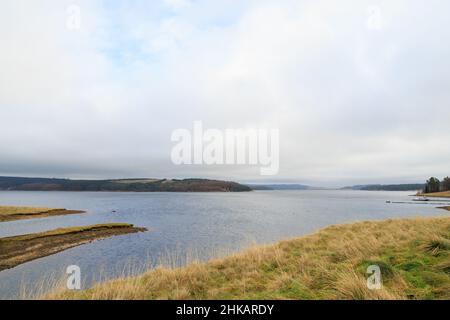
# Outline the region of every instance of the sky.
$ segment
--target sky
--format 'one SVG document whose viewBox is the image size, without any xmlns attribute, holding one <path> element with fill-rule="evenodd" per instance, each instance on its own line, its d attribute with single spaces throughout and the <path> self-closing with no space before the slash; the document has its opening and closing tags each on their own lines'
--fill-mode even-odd
<svg viewBox="0 0 450 320">
<path fill-rule="evenodd" d="M 421 182 L 430 176 L 442 177 L 450 174 L 450 19 L 450 2 L 443 0 L 341 0 L 155 0 L 151 1 L 87 0 L 1 0 L 0 6 L 0 175 L 81 178 L 169 177 L 176 178 L 199 177 L 254 182 L 293 182 L 330 186 L 366 183 L 398 183 Z M 171 160 L 171 133 L 180 128 L 192 129 L 194 121 L 201 121 L 204 127 L 222 130 L 229 128 L 278 128 L 280 133 L 279 173 L 273 176 L 260 176 L 259 166 L 175 165 Z"/>
</svg>

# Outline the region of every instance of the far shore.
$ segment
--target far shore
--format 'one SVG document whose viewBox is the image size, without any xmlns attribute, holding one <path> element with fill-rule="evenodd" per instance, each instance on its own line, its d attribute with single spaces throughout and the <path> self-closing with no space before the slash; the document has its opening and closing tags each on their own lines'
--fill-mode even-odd
<svg viewBox="0 0 450 320">
<path fill-rule="evenodd" d="M 145 228 L 137 228 L 130 224 L 112 223 L 110 224 L 103 224 L 80 227 L 62 228 L 50 231 L 4 238 L 0 238 L 0 271 L 12 268 L 24 263 L 30 261 L 47 256 L 78 246 L 102 239 L 114 236 L 147 231 Z"/>
<path fill-rule="evenodd" d="M 59 216 L 84 213 L 84 211 L 78 210 L 70 210 L 58 208 L 56 209 L 52 208 L 34 207 L 28 207 L 6 206 L 0 206 L 0 222 L 5 222 L 19 220 L 31 219 L 48 217 L 55 216 Z"/>
</svg>

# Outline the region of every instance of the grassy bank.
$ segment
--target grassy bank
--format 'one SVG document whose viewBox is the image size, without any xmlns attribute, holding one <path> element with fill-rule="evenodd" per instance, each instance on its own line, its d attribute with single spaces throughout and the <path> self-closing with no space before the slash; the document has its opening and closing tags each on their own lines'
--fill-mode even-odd
<svg viewBox="0 0 450 320">
<path fill-rule="evenodd" d="M 115 224 L 106 224 L 56 229 L 51 231 L 4 238 L 0 238 L 0 271 L 14 267 L 23 263 L 53 254 L 84 244 L 97 240 L 113 236 L 144 231 L 145 229 L 135 227 L 129 224 L 113 223 Z"/>
<path fill-rule="evenodd" d="M 286 241 L 270 246 L 252 248 L 244 252 L 233 256 L 204 263 L 193 263 L 186 267 L 176 269 L 160 268 L 149 271 L 141 276 L 126 278 L 99 284 L 88 290 L 77 292 L 60 291 L 49 294 L 44 298 L 53 299 L 450 299 L 450 217 L 389 220 L 381 222 L 364 222 L 347 225 L 332 226 L 311 235 Z M 378 265 L 382 270 L 383 290 L 368 290 L 366 283 L 366 270 L 369 265 Z"/>
<path fill-rule="evenodd" d="M 0 206 L 0 222 L 38 218 L 53 216 L 67 215 L 72 214 L 79 214 L 84 212 L 77 210 L 55 209 L 42 207 L 29 207 L 7 206 Z"/>
<path fill-rule="evenodd" d="M 427 197 L 431 197 L 446 198 L 450 198 L 450 191 L 446 191 L 444 192 L 431 193 L 421 194 L 422 195 Z"/>
</svg>

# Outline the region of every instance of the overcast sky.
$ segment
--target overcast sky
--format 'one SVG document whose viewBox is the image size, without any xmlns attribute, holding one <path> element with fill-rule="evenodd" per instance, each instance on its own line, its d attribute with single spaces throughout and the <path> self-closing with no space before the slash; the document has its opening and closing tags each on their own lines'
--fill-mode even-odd
<svg viewBox="0 0 450 320">
<path fill-rule="evenodd" d="M 292 0 L 154 0 L 150 1 L 88 0 L 1 0 L 0 5 L 0 175 L 87 178 L 152 177 L 205 177 L 253 181 L 288 181 L 330 186 L 363 183 L 419 182 L 432 175 L 440 177 L 450 174 L 450 2 L 446 0 L 371 0 L 312 1 Z M 280 128 L 280 171 L 276 177 L 260 177 L 259 167 L 211 166 L 175 166 L 171 161 L 171 133 L 178 128 L 192 128 L 194 120 L 201 120 L 206 128 Z M 68 10 L 71 5 L 77 5 L 81 12 L 80 28 L 72 28 L 73 7 Z"/>
</svg>

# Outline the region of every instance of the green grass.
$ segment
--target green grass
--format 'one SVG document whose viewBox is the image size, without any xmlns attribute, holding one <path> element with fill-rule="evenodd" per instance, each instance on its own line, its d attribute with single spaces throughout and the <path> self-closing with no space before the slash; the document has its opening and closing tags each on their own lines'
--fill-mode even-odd
<svg viewBox="0 0 450 320">
<path fill-rule="evenodd" d="M 378 264 L 382 271 L 382 276 L 387 287 L 396 275 L 400 276 L 406 283 L 405 294 L 408 299 L 450 299 L 450 278 L 449 270 L 442 266 L 449 262 L 450 258 L 450 246 L 448 246 L 449 240 L 442 238 L 440 240 L 434 239 L 425 240 L 418 246 L 416 242 L 411 242 L 403 248 L 399 248 L 381 256 L 379 261 L 371 261 L 371 264 Z M 362 266 L 366 267 L 368 263 L 363 263 Z M 446 235 L 450 237 L 450 233 Z"/>
</svg>

